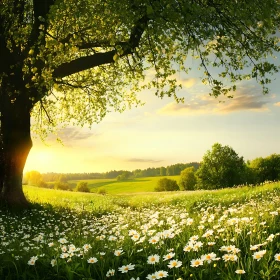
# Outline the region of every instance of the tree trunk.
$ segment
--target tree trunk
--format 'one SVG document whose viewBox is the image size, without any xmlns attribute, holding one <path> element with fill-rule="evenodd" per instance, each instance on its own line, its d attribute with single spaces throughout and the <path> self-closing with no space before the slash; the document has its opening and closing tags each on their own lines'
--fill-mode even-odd
<svg viewBox="0 0 280 280">
<path fill-rule="evenodd" d="M 2 139 L 1 144 L 2 148 L 1 152 L 2 160 L 1 158 L 0 191 L 1 191 L 0 198 L 2 203 L 12 208 L 26 208 L 29 204 L 23 192 L 22 185 L 23 170 L 26 162 L 27 157 L 32 146 L 32 142 L 30 132 L 30 109 L 26 106 L 24 104 L 23 100 L 16 100 L 15 103 L 9 101 L 4 103 L 1 109 L 1 121 L 0 134 Z"/>
</svg>

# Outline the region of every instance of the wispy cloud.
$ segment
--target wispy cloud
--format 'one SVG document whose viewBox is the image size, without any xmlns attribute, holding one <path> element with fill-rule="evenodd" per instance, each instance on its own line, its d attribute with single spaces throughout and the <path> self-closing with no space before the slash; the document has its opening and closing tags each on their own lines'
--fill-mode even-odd
<svg viewBox="0 0 280 280">
<path fill-rule="evenodd" d="M 60 131 L 59 135 L 63 140 L 68 141 L 66 140 L 70 141 L 81 140 L 86 139 L 94 135 L 94 132 L 90 131 L 81 131 L 81 129 L 69 127 L 67 127 Z"/>
<path fill-rule="evenodd" d="M 276 102 L 275 104 L 274 102 L 274 106 L 276 106 L 280 107 L 280 102 Z"/>
<path fill-rule="evenodd" d="M 128 162 L 132 162 L 147 163 L 156 163 L 164 161 L 162 160 L 157 160 L 149 159 L 135 158 L 131 158 L 126 160 Z"/>
<path fill-rule="evenodd" d="M 74 142 L 82 140 L 85 140 L 93 136 L 94 135 L 96 135 L 93 131 L 85 130 L 82 129 L 77 127 L 68 127 L 61 129 L 60 129 L 57 134 L 58 135 L 50 134 L 47 139 L 47 143 L 49 143 L 56 142 L 57 138 L 59 138 L 65 146 L 71 146 Z"/>
<path fill-rule="evenodd" d="M 230 99 L 225 97 L 221 97 L 217 99 L 208 95 L 196 95 L 191 97 L 193 98 L 182 104 L 182 103 L 171 102 L 162 108 L 157 111 L 158 114 L 163 115 L 185 115 L 208 114 L 228 114 L 233 112 L 242 111 L 250 111 L 261 112 L 269 110 L 268 105 L 272 103 L 273 96 L 269 97 L 265 97 L 260 94 L 256 94 L 252 93 L 254 89 L 247 90 L 243 89 L 242 91 L 239 91 L 234 94 L 234 98 Z M 278 105 L 275 106 L 280 106 L 280 101 Z"/>
<path fill-rule="evenodd" d="M 188 88 L 188 89 L 193 87 L 197 82 L 197 79 L 195 78 L 189 78 L 183 79 L 177 78 L 177 82 L 183 86 L 184 88 Z"/>
<path fill-rule="evenodd" d="M 222 104 L 218 110 L 218 112 L 223 113 L 230 113 L 235 111 L 250 110 L 261 112 L 263 111 L 267 111 L 268 109 L 267 104 L 268 106 L 269 100 L 263 98 L 263 96 L 257 95 L 253 95 L 239 94 L 232 99 L 230 100 L 226 103 Z"/>
</svg>

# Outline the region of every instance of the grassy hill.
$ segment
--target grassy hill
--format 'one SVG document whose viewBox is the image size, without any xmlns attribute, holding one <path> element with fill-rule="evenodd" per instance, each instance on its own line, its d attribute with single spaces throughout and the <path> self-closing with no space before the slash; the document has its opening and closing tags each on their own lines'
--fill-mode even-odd
<svg viewBox="0 0 280 280">
<path fill-rule="evenodd" d="M 82 181 L 88 183 L 88 187 L 90 188 L 91 192 L 97 192 L 98 189 L 101 188 L 105 189 L 108 194 L 134 193 L 145 192 L 154 192 L 154 188 L 156 187 L 157 183 L 162 177 L 147 177 L 143 178 L 138 178 L 130 180 L 124 181 L 118 181 L 115 179 L 103 179 L 81 180 L 73 180 L 69 181 L 71 188 L 74 188 L 78 182 Z M 164 177 L 175 180 L 178 182 L 180 175 L 176 176 L 166 176 Z"/>
</svg>

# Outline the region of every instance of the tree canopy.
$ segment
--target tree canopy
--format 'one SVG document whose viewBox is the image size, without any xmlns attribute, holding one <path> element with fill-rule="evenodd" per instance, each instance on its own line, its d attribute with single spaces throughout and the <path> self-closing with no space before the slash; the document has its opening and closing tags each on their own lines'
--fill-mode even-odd
<svg viewBox="0 0 280 280">
<path fill-rule="evenodd" d="M 190 67 L 186 63 L 186 57 L 191 56 L 198 59 L 204 75 L 203 82 L 211 84 L 213 95 L 224 94 L 235 88 L 233 84 L 241 79 L 256 78 L 263 86 L 270 81 L 264 75 L 277 70 L 275 66 L 267 61 L 267 56 L 280 49 L 278 36 L 273 36 L 279 27 L 279 1 L 218 1 L 195 1 L 183 0 L 179 1 L 161 0 L 146 1 L 134 0 L 115 1 L 111 0 L 70 0 L 65 1 L 45 0 L 22 1 L 18 0 L 3 0 L 1 7 L 1 61 L 0 76 L 21 74 L 21 80 L 29 98 L 29 102 L 41 133 L 52 125 L 60 125 L 65 122 L 82 125 L 100 121 L 111 108 L 121 111 L 132 104 L 137 104 L 135 92 L 147 88 L 155 87 L 157 95 L 175 95 L 177 83 L 174 75 L 176 71 L 188 72 Z M 10 100 L 14 102 L 23 94 L 14 88 L 15 77 L 10 83 Z M 212 66 L 221 68 L 219 77 L 213 77 L 210 71 Z M 141 82 L 146 74 L 151 75 L 148 83 Z M 223 84 L 226 78 L 227 85 Z"/>
<path fill-rule="evenodd" d="M 176 72 L 187 73 L 190 69 L 187 60 L 188 56 L 198 59 L 203 76 L 202 82 L 210 85 L 214 96 L 231 94 L 239 80 L 255 78 L 263 87 L 263 92 L 267 92 L 266 84 L 270 82 L 269 75 L 277 71 L 277 66 L 269 62 L 268 57 L 279 50 L 279 38 L 276 33 L 279 28 L 279 0 L 242 0 L 234 1 L 210 0 L 193 1 L 189 0 L 36 0 L 2 0 L 0 6 L 0 121 L 1 168 L 0 189 L 1 197 L 14 203 L 23 200 L 23 194 L 21 188 L 22 171 L 27 157 L 32 145 L 30 134 L 30 113 L 33 117 L 34 130 L 43 137 L 54 128 L 69 124 L 90 125 L 94 122 L 98 122 L 111 110 L 122 111 L 128 107 L 139 104 L 136 93 L 144 89 L 154 88 L 158 97 L 171 96 L 180 101 L 175 92 L 180 86 L 176 79 Z M 212 67 L 219 67 L 219 75 L 214 75 L 211 71 Z"/>
<path fill-rule="evenodd" d="M 195 170 L 193 166 L 187 168 L 182 171 L 181 170 L 179 182 L 178 184 L 181 190 L 194 190 L 195 186 L 197 182 L 197 179 L 195 175 Z"/>
<path fill-rule="evenodd" d="M 210 189 L 216 189 L 228 187 L 232 187 L 236 185 L 243 183 L 243 179 L 245 167 L 245 163 L 243 157 L 239 157 L 237 153 L 229 146 L 223 146 L 219 143 L 215 143 L 212 147 L 212 149 L 207 151 L 204 156 L 200 166 L 197 172 L 198 182 L 201 188 Z"/>
</svg>

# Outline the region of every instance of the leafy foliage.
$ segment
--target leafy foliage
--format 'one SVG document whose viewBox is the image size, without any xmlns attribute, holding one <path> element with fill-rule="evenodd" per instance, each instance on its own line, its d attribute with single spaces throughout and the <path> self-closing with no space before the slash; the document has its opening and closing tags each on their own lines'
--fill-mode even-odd
<svg viewBox="0 0 280 280">
<path fill-rule="evenodd" d="M 228 187 L 232 187 L 239 184 L 243 183 L 244 172 L 245 168 L 245 163 L 243 157 L 239 157 L 237 153 L 229 146 L 223 146 L 219 143 L 215 143 L 212 147 L 212 149 L 207 151 L 203 157 L 203 160 L 197 172 L 198 180 L 198 187 L 208 189 L 216 189 Z"/>
<path fill-rule="evenodd" d="M 163 179 L 159 179 L 156 188 L 155 186 L 155 191 L 159 192 L 164 191 L 175 191 L 179 190 L 179 187 L 176 181 L 177 180 L 174 180 L 166 178 L 161 178 Z"/>
<path fill-rule="evenodd" d="M 181 173 L 179 181 L 179 186 L 181 190 L 194 190 L 197 181 L 194 169 L 194 167 L 189 167 L 185 169 L 181 172 Z"/>
<path fill-rule="evenodd" d="M 20 73 L 24 82 L 25 93 L 14 88 L 10 93 L 10 100 L 17 102 L 18 97 L 25 94 L 33 109 L 33 115 L 37 122 L 36 131 L 44 135 L 50 127 L 67 123 L 83 125 L 98 122 L 112 109 L 122 111 L 133 104 L 140 104 L 136 97 L 136 93 L 144 89 L 155 88 L 158 96 L 174 96 L 176 100 L 180 100 L 175 93 L 179 86 L 174 76 L 177 70 L 188 73 L 189 68 L 186 64 L 186 58 L 190 56 L 199 60 L 201 70 L 204 75 L 203 82 L 212 86 L 212 95 L 228 94 L 231 90 L 235 90 L 235 83 L 243 79 L 256 78 L 267 93 L 265 85 L 271 81 L 265 75 L 277 71 L 277 67 L 267 61 L 267 56 L 279 51 L 278 36 L 274 34 L 279 26 L 279 1 L 232 1 L 224 5 L 224 1 L 174 1 L 164 0 L 150 1 L 128 0 L 120 1 L 80 0 L 60 1 L 48 0 L 20 1 L 17 7 L 14 0 L 5 0 L 0 8 L 1 30 L 1 59 L 6 58 L 0 69 L 1 88 L 7 76 Z M 219 67 L 221 71 L 217 77 L 211 73 L 211 67 Z M 148 73 L 150 75 L 146 83 L 141 82 Z M 233 84 L 227 87 L 224 82 Z"/>
<path fill-rule="evenodd" d="M 59 190 L 70 190 L 70 187 L 68 183 L 65 175 L 61 175 L 59 178 L 59 180 L 55 182 L 54 187 L 54 189 Z"/>
<path fill-rule="evenodd" d="M 36 186 L 38 186 L 39 182 L 42 181 L 42 177 L 41 173 L 35 170 L 31 170 L 33 171 L 26 172 L 23 180 L 26 184 Z"/>
<path fill-rule="evenodd" d="M 106 189 L 102 187 L 103 188 L 98 188 L 97 193 L 97 194 L 106 195 L 107 193 Z"/>
<path fill-rule="evenodd" d="M 54 189 L 57 190 L 62 190 L 67 191 L 65 190 L 70 190 L 69 185 L 67 183 L 59 181 L 57 181 L 54 185 Z"/>
<path fill-rule="evenodd" d="M 280 180 L 280 155 L 278 154 L 273 154 L 269 156 L 264 158 L 260 157 L 253 160 L 249 163 L 249 167 L 250 167 L 254 175 L 254 183 L 262 183 L 266 181 L 275 181 Z"/>
<path fill-rule="evenodd" d="M 116 181 L 124 181 L 128 180 L 131 175 L 132 174 L 128 171 L 124 171 L 121 175 L 118 175 L 116 179 L 118 180 Z"/>
<path fill-rule="evenodd" d="M 74 190 L 74 191 L 81 192 L 90 192 L 90 190 L 88 186 L 88 183 L 86 182 L 81 182 L 77 183 L 77 184 Z"/>
</svg>

